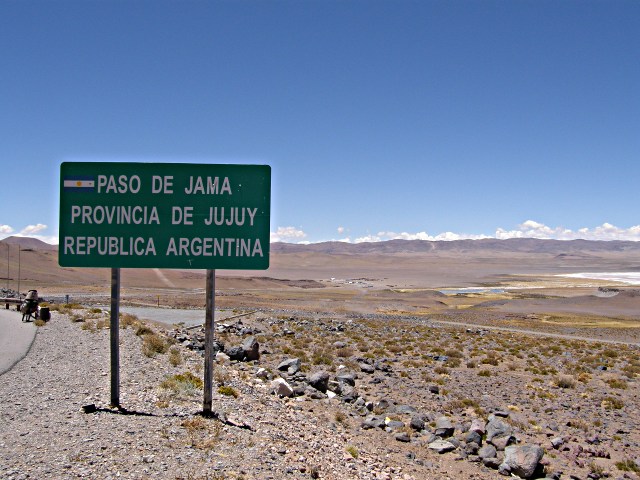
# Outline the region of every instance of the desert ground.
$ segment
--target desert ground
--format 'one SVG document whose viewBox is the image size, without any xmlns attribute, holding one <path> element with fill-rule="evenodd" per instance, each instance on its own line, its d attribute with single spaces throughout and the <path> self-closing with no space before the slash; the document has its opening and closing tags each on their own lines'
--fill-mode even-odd
<svg viewBox="0 0 640 480">
<path fill-rule="evenodd" d="M 25 244 L 20 254 L 20 291 L 35 288 L 53 309 L 53 320 L 40 327 L 30 355 L 3 376 L 0 391 L 0 477 L 5 478 L 316 478 L 495 478 L 499 473 L 527 478 L 637 478 L 640 470 L 640 389 L 640 287 L 619 281 L 567 277 L 562 275 L 586 272 L 636 273 L 640 267 L 640 248 L 630 242 L 552 242 L 523 240 L 503 243 L 435 242 L 350 246 L 332 244 L 309 246 L 273 245 L 269 271 L 218 271 L 216 276 L 217 338 L 220 352 L 216 378 L 217 420 L 200 417 L 202 389 L 197 380 L 202 378 L 202 329 L 180 326 L 180 310 L 204 308 L 204 271 L 123 269 L 121 305 L 160 308 L 164 315 L 127 316 L 123 331 L 123 406 L 141 415 L 117 415 L 109 404 L 108 336 L 109 270 L 59 268 L 55 249 Z M 0 245 L 0 287 L 16 288 L 16 251 L 9 248 L 9 276 Z M 37 365 L 54 358 L 59 364 L 50 383 Z M 240 345 L 257 341 L 260 357 L 249 361 Z M 133 454 L 124 459 L 116 453 L 119 434 Z M 31 450 L 44 438 L 62 449 Z M 96 404 L 96 413 L 81 413 L 84 404 Z M 277 391 L 279 377 L 291 388 Z M 91 379 L 92 364 L 101 374 Z M 67 294 L 73 305 L 60 305 Z"/>
</svg>

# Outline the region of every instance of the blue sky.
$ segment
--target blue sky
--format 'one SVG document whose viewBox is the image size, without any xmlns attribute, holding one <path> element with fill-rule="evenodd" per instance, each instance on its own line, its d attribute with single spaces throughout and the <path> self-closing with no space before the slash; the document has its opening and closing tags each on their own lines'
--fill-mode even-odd
<svg viewBox="0 0 640 480">
<path fill-rule="evenodd" d="M 0 159 L 4 172 L 0 237 L 19 233 L 52 241 L 57 237 L 59 164 L 63 161 L 139 161 L 271 164 L 272 168 L 272 239 L 295 242 L 338 239 L 356 241 L 396 238 L 462 238 L 532 236 L 548 238 L 640 239 L 639 197 L 640 159 L 640 2 L 634 1 L 142 1 L 0 1 Z"/>
</svg>

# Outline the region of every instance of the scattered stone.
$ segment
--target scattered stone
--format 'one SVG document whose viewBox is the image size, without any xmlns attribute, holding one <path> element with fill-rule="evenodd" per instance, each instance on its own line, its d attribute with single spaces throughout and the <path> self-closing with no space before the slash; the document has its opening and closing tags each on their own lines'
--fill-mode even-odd
<svg viewBox="0 0 640 480">
<path fill-rule="evenodd" d="M 506 447 L 504 461 L 501 467 L 504 465 L 504 469 L 510 473 L 518 476 L 521 478 L 532 478 L 544 453 L 543 449 L 537 445 L 524 445 L 522 446 L 512 446 Z"/>
<path fill-rule="evenodd" d="M 442 438 L 446 438 L 451 437 L 454 433 L 454 427 L 450 419 L 447 417 L 442 416 L 437 419 L 435 429 L 435 435 Z"/>
<path fill-rule="evenodd" d="M 328 372 L 322 370 L 311 375 L 309 379 L 309 385 L 320 392 L 324 393 L 328 390 L 329 380 L 330 376 Z"/>
<path fill-rule="evenodd" d="M 244 360 L 245 356 L 245 351 L 242 346 L 235 346 L 237 347 L 232 347 L 227 350 L 226 353 L 231 360 L 240 361 Z"/>
<path fill-rule="evenodd" d="M 342 388 L 342 401 L 346 403 L 354 403 L 359 397 L 357 390 L 353 387 L 347 385 Z"/>
<path fill-rule="evenodd" d="M 281 397 L 291 397 L 294 393 L 292 388 L 285 380 L 281 378 L 276 378 L 271 383 L 271 391 L 277 395 Z"/>
<path fill-rule="evenodd" d="M 600 444 L 600 439 L 598 435 L 594 435 L 589 437 L 586 439 L 586 442 L 593 445 L 597 445 Z"/>
<path fill-rule="evenodd" d="M 380 409 L 378 410 L 384 411 L 388 410 L 392 405 L 393 407 L 393 402 L 385 398 L 380 400 L 375 404 L 375 408 Z"/>
<path fill-rule="evenodd" d="M 477 454 L 481 459 L 494 458 L 497 456 L 497 452 L 496 448 L 492 445 L 486 445 L 479 449 L 479 450 Z"/>
<path fill-rule="evenodd" d="M 230 357 L 226 354 L 222 352 L 217 352 L 215 355 L 215 359 L 217 363 L 224 364 L 229 362 L 230 361 Z"/>
<path fill-rule="evenodd" d="M 242 347 L 244 351 L 245 361 L 254 361 L 259 360 L 260 356 L 259 349 L 259 343 L 254 336 L 250 336 L 243 342 Z"/>
<path fill-rule="evenodd" d="M 336 375 L 336 380 L 340 383 L 346 384 L 351 386 L 355 386 L 355 376 L 353 373 L 347 372 L 342 372 Z"/>
<path fill-rule="evenodd" d="M 411 439 L 408 433 L 406 432 L 401 432 L 397 434 L 396 433 L 395 439 L 398 441 L 402 442 L 407 443 L 411 441 Z"/>
<path fill-rule="evenodd" d="M 464 441 L 467 443 L 474 443 L 478 445 L 482 445 L 482 436 L 476 431 L 470 430 L 470 431 L 466 433 L 464 437 Z"/>
<path fill-rule="evenodd" d="M 319 400 L 328 398 L 328 396 L 324 393 L 314 388 L 310 387 L 309 387 L 305 389 L 305 394 L 310 398 L 315 400 Z"/>
<path fill-rule="evenodd" d="M 415 430 L 419 431 L 424 429 L 425 427 L 425 422 L 422 416 L 418 415 L 415 415 L 411 417 L 410 423 L 410 427 L 414 430 Z"/>
<path fill-rule="evenodd" d="M 496 457 L 492 457 L 490 458 L 486 458 L 482 459 L 482 461 L 483 465 L 489 468 L 494 469 L 498 469 L 502 462 Z"/>
<path fill-rule="evenodd" d="M 451 442 L 444 440 L 440 439 L 435 441 L 428 444 L 428 448 L 437 452 L 437 453 L 441 454 L 455 450 L 456 447 Z"/>
<path fill-rule="evenodd" d="M 472 431 L 476 432 L 481 435 L 485 435 L 484 434 L 486 430 L 486 423 L 484 420 L 475 418 L 472 422 L 470 427 L 469 430 Z"/>
<path fill-rule="evenodd" d="M 366 363 L 359 363 L 358 365 L 361 371 L 368 374 L 372 374 L 375 372 L 375 368 L 373 366 Z"/>
<path fill-rule="evenodd" d="M 387 360 L 379 360 L 374 363 L 374 368 L 379 371 L 388 373 L 392 371 L 391 366 L 385 361 Z"/>
<path fill-rule="evenodd" d="M 372 415 L 367 417 L 366 417 L 362 425 L 362 429 L 383 428 L 385 427 L 385 416 Z"/>
<path fill-rule="evenodd" d="M 387 417 L 386 419 L 385 417 L 385 429 L 389 432 L 393 432 L 404 428 L 406 426 L 403 422 L 395 420 L 392 420 Z"/>
<path fill-rule="evenodd" d="M 487 435 L 486 440 L 493 445 L 499 450 L 503 450 L 514 440 L 512 427 L 494 416 L 492 416 L 487 426 Z"/>
<path fill-rule="evenodd" d="M 300 369 L 301 363 L 300 359 L 296 358 L 291 358 L 293 359 L 288 359 L 281 362 L 277 367 L 277 371 L 287 371 L 288 375 L 293 375 L 297 373 Z"/>
<path fill-rule="evenodd" d="M 395 408 L 396 413 L 403 414 L 413 414 L 417 413 L 417 409 L 412 406 L 408 405 L 400 405 Z"/>
<path fill-rule="evenodd" d="M 475 442 L 467 442 L 464 448 L 465 448 L 465 452 L 469 455 L 473 455 L 475 456 L 478 452 L 480 448 L 479 444 Z"/>
</svg>

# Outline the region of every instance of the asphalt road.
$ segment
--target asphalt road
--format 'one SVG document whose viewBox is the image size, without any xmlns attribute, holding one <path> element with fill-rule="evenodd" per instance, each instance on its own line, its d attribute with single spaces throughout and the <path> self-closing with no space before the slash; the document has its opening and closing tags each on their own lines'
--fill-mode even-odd
<svg viewBox="0 0 640 480">
<path fill-rule="evenodd" d="M 16 311 L 14 306 L 11 310 L 6 310 L 3 304 L 0 310 L 0 375 L 11 369 L 14 365 L 26 356 L 32 344 L 36 334 L 37 328 L 32 322 L 21 322 L 22 315 Z"/>
</svg>

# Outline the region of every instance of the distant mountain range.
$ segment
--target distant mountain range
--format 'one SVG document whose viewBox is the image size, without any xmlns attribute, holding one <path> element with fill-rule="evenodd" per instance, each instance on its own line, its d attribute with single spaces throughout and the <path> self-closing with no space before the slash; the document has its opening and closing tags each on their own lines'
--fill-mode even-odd
<svg viewBox="0 0 640 480">
<path fill-rule="evenodd" d="M 278 242 L 271 244 L 271 253 L 288 254 L 310 253 L 352 255 L 381 254 L 457 253 L 538 253 L 566 256 L 606 253 L 640 252 L 640 242 L 627 241 L 557 240 L 523 238 L 502 240 L 496 239 L 442 241 L 408 240 L 394 240 L 366 243 L 326 242 L 307 244 L 294 244 Z M 54 251 L 58 249 L 58 245 L 52 245 L 31 237 L 23 237 L 12 236 L 0 240 L 0 244 L 19 245 L 24 250 Z"/>
<path fill-rule="evenodd" d="M 316 253 L 349 255 L 366 254 L 409 254 L 432 253 L 524 253 L 539 253 L 565 256 L 620 252 L 640 252 L 640 242 L 627 241 L 557 240 L 524 238 L 503 240 L 495 239 L 443 241 L 408 240 L 393 240 L 378 242 L 352 244 L 343 242 L 327 242 L 303 245 L 299 244 L 275 243 L 271 244 L 271 253 Z"/>
</svg>

